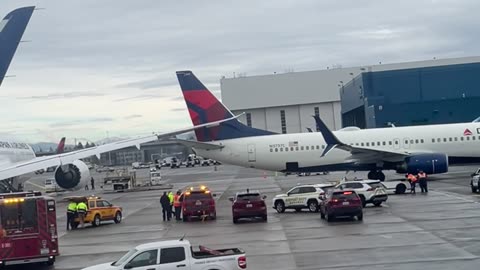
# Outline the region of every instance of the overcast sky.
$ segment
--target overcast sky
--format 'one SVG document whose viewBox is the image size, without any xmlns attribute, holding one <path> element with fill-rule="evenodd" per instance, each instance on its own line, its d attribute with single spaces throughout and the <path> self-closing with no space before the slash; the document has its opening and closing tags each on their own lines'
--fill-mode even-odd
<svg viewBox="0 0 480 270">
<path fill-rule="evenodd" d="M 219 80 L 221 76 L 231 77 L 234 72 L 258 75 L 289 70 L 299 71 L 322 69 L 334 65 L 350 66 L 397 62 L 478 55 L 480 20 L 478 16 L 480 0 L 405 0 L 401 1 L 367 0 L 324 1 L 316 0 L 262 0 L 222 1 L 97 0 L 1 0 L 0 17 L 17 7 L 33 5 L 47 9 L 35 11 L 23 39 L 32 41 L 19 46 L 8 73 L 17 77 L 6 78 L 0 89 L 1 115 L 0 136 L 13 137 L 27 142 L 56 141 L 61 137 L 96 140 L 109 137 L 123 137 L 192 126 L 175 75 L 176 70 L 192 69 L 216 95 L 220 96 Z"/>
</svg>

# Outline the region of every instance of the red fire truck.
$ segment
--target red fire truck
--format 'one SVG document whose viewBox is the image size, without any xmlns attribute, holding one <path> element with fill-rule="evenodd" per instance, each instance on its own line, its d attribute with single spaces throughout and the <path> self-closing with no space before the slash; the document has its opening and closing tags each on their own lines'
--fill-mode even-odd
<svg viewBox="0 0 480 270">
<path fill-rule="evenodd" d="M 0 268 L 9 265 L 13 265 L 35 263 L 44 263 L 48 265 L 53 265 L 55 261 L 55 257 L 59 255 L 56 219 L 56 207 L 55 200 L 49 196 L 44 196 L 39 192 L 20 192 L 18 193 L 8 193 L 0 194 Z"/>
</svg>

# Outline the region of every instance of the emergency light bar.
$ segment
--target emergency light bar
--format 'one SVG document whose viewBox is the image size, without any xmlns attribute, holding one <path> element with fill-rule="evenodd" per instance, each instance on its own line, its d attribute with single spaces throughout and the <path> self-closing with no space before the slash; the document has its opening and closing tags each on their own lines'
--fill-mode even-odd
<svg viewBox="0 0 480 270">
<path fill-rule="evenodd" d="M 31 191 L 33 192 L 28 192 L 10 193 L 6 193 L 0 194 L 0 199 L 18 198 L 23 197 L 27 197 L 42 196 L 42 193 L 38 191 Z"/>
<path fill-rule="evenodd" d="M 13 198 L 11 199 L 5 199 L 3 202 L 7 204 L 12 203 L 19 203 L 24 202 L 25 199 L 23 198 Z"/>
</svg>

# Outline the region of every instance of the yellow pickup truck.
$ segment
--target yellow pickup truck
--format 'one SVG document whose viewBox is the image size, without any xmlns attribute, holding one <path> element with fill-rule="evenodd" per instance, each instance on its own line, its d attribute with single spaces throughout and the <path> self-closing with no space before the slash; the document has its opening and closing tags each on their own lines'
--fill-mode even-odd
<svg viewBox="0 0 480 270">
<path fill-rule="evenodd" d="M 72 200 L 78 203 L 82 201 L 86 203 L 88 207 L 87 214 L 84 220 L 85 224 L 90 223 L 95 227 L 100 226 L 101 222 L 106 221 L 113 221 L 118 224 L 122 221 L 122 208 L 114 205 L 98 196 L 74 196 L 70 197 L 67 197 L 66 200 Z M 77 228 L 79 224 L 79 220 L 76 216 L 73 226 L 73 228 Z"/>
</svg>

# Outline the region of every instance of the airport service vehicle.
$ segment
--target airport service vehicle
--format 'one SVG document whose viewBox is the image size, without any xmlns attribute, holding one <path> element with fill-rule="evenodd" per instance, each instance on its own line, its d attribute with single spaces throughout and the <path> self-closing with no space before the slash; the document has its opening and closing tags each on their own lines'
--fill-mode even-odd
<svg viewBox="0 0 480 270">
<path fill-rule="evenodd" d="M 200 162 L 201 166 L 210 166 L 211 162 L 211 159 L 202 159 Z"/>
<path fill-rule="evenodd" d="M 471 187 L 472 193 L 476 193 L 479 192 L 480 188 L 480 167 L 476 172 L 471 175 Z"/>
<path fill-rule="evenodd" d="M 215 203 L 214 196 L 208 188 L 204 186 L 201 186 L 197 188 L 192 187 L 185 191 L 181 196 L 182 208 L 183 221 L 185 222 L 189 221 L 193 217 L 216 219 L 216 207 Z"/>
<path fill-rule="evenodd" d="M 116 170 L 112 167 L 105 166 L 103 167 L 98 167 L 96 170 L 96 172 L 112 172 Z"/>
<path fill-rule="evenodd" d="M 87 214 L 84 221 L 86 225 L 86 223 L 91 223 L 94 228 L 100 226 L 103 221 L 114 221 L 114 223 L 121 223 L 122 219 L 122 208 L 114 205 L 98 196 L 72 196 L 70 197 L 66 197 L 65 200 L 73 200 L 77 203 L 82 201 L 86 203 L 88 207 Z M 77 228 L 79 224 L 79 220 L 78 217 L 74 219 L 73 228 Z"/>
<path fill-rule="evenodd" d="M 319 117 L 314 116 L 320 132 L 288 134 L 279 134 L 250 127 L 237 120 L 233 120 L 222 123 L 215 127 L 195 131 L 197 140 L 184 142 L 192 147 L 198 155 L 238 166 L 283 172 L 367 171 L 369 179 L 385 180 L 384 170 L 393 170 L 399 173 L 416 173 L 421 170 L 430 175 L 448 172 L 449 165 L 471 162 L 478 162 L 480 151 L 471 151 L 480 147 L 480 122 L 453 124 L 379 128 L 362 130 L 355 127 L 347 127 L 337 131 L 331 131 Z M 195 76 L 191 71 L 177 71 L 177 77 L 193 123 L 202 124 L 207 120 L 220 120 L 234 116 Z"/>
<path fill-rule="evenodd" d="M 233 202 L 232 207 L 232 215 L 233 223 L 237 223 L 239 219 L 246 218 L 261 218 L 265 221 L 267 221 L 267 210 L 265 202 L 266 196 L 261 196 L 260 191 L 252 191 L 248 190 L 245 192 L 238 192 L 235 197 L 229 198 L 230 201 Z"/>
<path fill-rule="evenodd" d="M 356 181 L 349 181 L 338 184 L 336 188 L 343 190 L 354 190 L 360 198 L 362 202 L 362 206 L 365 207 L 369 202 L 376 206 L 380 206 L 383 202 L 387 201 L 388 197 L 387 192 L 385 188 L 382 183 L 378 180 L 358 180 Z"/>
<path fill-rule="evenodd" d="M 150 174 L 150 184 L 153 185 L 157 185 L 161 184 L 162 176 L 160 171 L 151 171 Z"/>
<path fill-rule="evenodd" d="M 108 191 L 116 191 L 121 192 L 128 189 L 132 187 L 131 181 L 132 177 L 128 175 L 121 175 L 117 176 L 108 176 L 103 179 L 104 183 L 103 184 L 103 190 Z"/>
<path fill-rule="evenodd" d="M 357 217 L 359 221 L 363 220 L 363 211 L 362 202 L 360 198 L 354 190 L 332 190 L 321 196 L 320 211 L 320 215 L 321 219 L 325 219 L 330 222 L 336 217 L 343 216 Z"/>
<path fill-rule="evenodd" d="M 58 187 L 56 183 L 54 178 L 48 178 L 50 179 L 46 179 L 44 184 L 45 188 L 45 192 L 48 193 L 52 192 L 56 192 L 58 191 Z"/>
<path fill-rule="evenodd" d="M 185 162 L 185 166 L 188 167 L 195 167 L 195 158 L 191 156 L 188 156 L 186 161 Z"/>
<path fill-rule="evenodd" d="M 181 161 L 174 157 L 174 159 L 173 157 L 170 161 L 170 168 L 180 168 L 181 164 Z"/>
<path fill-rule="evenodd" d="M 247 269 L 247 264 L 245 252 L 238 248 L 232 248 L 215 250 L 202 246 L 197 249 L 192 246 L 189 241 L 182 239 L 178 240 L 173 240 L 156 242 L 139 245 L 128 252 L 117 261 L 89 267 L 82 270 L 122 270 L 126 269 L 147 270 L 165 270 L 178 269 L 201 270 L 226 270 Z"/>
<path fill-rule="evenodd" d="M 150 168 L 150 164 L 147 163 L 135 162 L 133 163 L 132 164 L 132 168 L 135 169 L 141 169 Z"/>
<path fill-rule="evenodd" d="M 49 196 L 44 196 L 39 192 L 22 192 L 18 193 L 8 193 L 0 194 L 0 222 L 1 226 L 0 231 L 0 269 L 5 266 L 35 263 L 44 263 L 48 265 L 53 265 L 56 258 L 59 254 L 56 218 L 56 207 L 55 200 Z M 36 269 L 34 266 L 27 269 Z"/>
<path fill-rule="evenodd" d="M 320 201 L 319 196 L 325 194 L 326 191 L 334 187 L 334 184 L 325 184 L 298 185 L 286 192 L 288 193 L 276 195 L 273 199 L 273 208 L 279 213 L 283 213 L 287 209 L 294 209 L 298 212 L 303 209 L 307 209 L 311 212 L 317 212 Z"/>
</svg>

